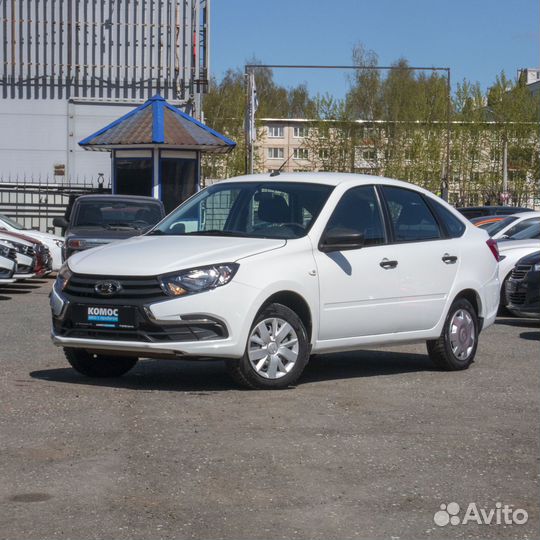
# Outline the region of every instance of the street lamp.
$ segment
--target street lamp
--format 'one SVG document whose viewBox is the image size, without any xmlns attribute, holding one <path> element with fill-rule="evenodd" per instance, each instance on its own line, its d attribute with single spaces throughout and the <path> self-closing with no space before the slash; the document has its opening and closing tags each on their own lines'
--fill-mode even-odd
<svg viewBox="0 0 540 540">
<path fill-rule="evenodd" d="M 502 197 L 506 203 L 508 199 L 508 166 L 507 162 L 508 150 L 508 141 L 507 132 L 504 128 L 503 137 L 503 188 Z M 484 108 L 491 113 L 495 118 L 497 122 L 502 123 L 506 123 L 499 113 L 496 112 L 493 108 L 489 107 Z"/>
</svg>

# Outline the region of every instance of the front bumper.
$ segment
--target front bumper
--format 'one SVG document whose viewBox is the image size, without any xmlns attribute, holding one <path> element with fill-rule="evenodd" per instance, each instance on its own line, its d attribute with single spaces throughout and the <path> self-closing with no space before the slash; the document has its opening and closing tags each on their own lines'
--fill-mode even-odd
<svg viewBox="0 0 540 540">
<path fill-rule="evenodd" d="M 507 309 L 517 316 L 531 318 L 540 318 L 540 272 L 529 271 L 522 279 L 514 279 L 511 277 L 506 284 L 506 296 L 508 299 Z"/>
<path fill-rule="evenodd" d="M 154 302 L 117 300 L 117 304 L 110 300 L 74 298 L 59 292 L 54 287 L 50 297 L 53 320 L 51 337 L 55 345 L 70 348 L 81 348 L 93 351 L 115 351 L 119 353 L 150 357 L 181 357 L 185 356 L 227 358 L 238 358 L 243 355 L 249 327 L 249 315 L 242 310 L 242 303 L 235 300 L 254 294 L 254 290 L 244 285 L 231 283 L 214 290 L 181 298 L 163 298 Z M 136 324 L 134 329 L 83 328 L 74 324 L 71 317 L 73 306 L 79 305 L 126 306 L 136 308 Z M 231 298 L 236 302 L 231 306 Z"/>
</svg>

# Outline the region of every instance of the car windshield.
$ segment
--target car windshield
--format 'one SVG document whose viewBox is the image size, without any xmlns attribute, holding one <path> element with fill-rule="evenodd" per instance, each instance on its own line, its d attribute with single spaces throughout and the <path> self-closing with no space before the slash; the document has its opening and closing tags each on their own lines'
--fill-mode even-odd
<svg viewBox="0 0 540 540">
<path fill-rule="evenodd" d="M 125 201 L 115 200 L 117 201 L 92 200 L 78 203 L 78 208 L 75 216 L 72 225 L 76 227 L 94 226 L 108 229 L 121 228 L 146 229 L 156 224 L 162 217 L 161 208 L 158 203 L 147 202 Z"/>
<path fill-rule="evenodd" d="M 21 224 L 14 220 L 2 214 L 0 214 L 0 221 L 3 221 L 14 228 L 18 230 L 24 230 L 24 228 Z"/>
<path fill-rule="evenodd" d="M 540 239 L 540 223 L 536 222 L 523 229 L 520 230 L 511 236 L 508 237 L 509 240 L 515 240 L 536 239 Z"/>
<path fill-rule="evenodd" d="M 216 184 L 196 194 L 169 215 L 149 234 L 180 235 L 236 236 L 260 238 L 273 238 L 292 239 L 304 236 L 309 230 L 334 187 L 326 185 L 292 182 L 269 182 L 244 182 Z"/>
<path fill-rule="evenodd" d="M 493 236 L 502 230 L 516 220 L 517 218 L 513 216 L 509 216 L 509 217 L 497 222 L 492 223 L 484 228 L 490 236 Z"/>
</svg>

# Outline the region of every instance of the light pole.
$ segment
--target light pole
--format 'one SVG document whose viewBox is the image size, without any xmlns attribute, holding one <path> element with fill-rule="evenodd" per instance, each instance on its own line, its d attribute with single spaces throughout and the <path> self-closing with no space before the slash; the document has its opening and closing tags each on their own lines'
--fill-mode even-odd
<svg viewBox="0 0 540 540">
<path fill-rule="evenodd" d="M 506 127 L 504 127 L 503 138 L 503 177 L 502 196 L 503 202 L 507 202 L 508 196 L 508 139 Z M 490 112 L 494 117 L 497 122 L 504 125 L 507 122 L 494 109 L 490 107 L 486 107 L 486 110 Z"/>
</svg>

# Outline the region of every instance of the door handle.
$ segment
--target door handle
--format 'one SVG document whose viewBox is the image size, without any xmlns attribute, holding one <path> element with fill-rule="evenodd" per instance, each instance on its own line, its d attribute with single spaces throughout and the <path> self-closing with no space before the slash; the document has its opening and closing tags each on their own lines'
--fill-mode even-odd
<svg viewBox="0 0 540 540">
<path fill-rule="evenodd" d="M 393 269 L 397 267 L 398 263 L 398 261 L 396 260 L 389 260 L 386 258 L 385 258 L 379 263 L 382 268 L 387 269 Z"/>
<path fill-rule="evenodd" d="M 456 256 L 450 255 L 447 253 L 445 253 L 442 258 L 442 261 L 446 263 L 447 264 L 453 264 L 457 261 L 458 257 Z"/>
</svg>

